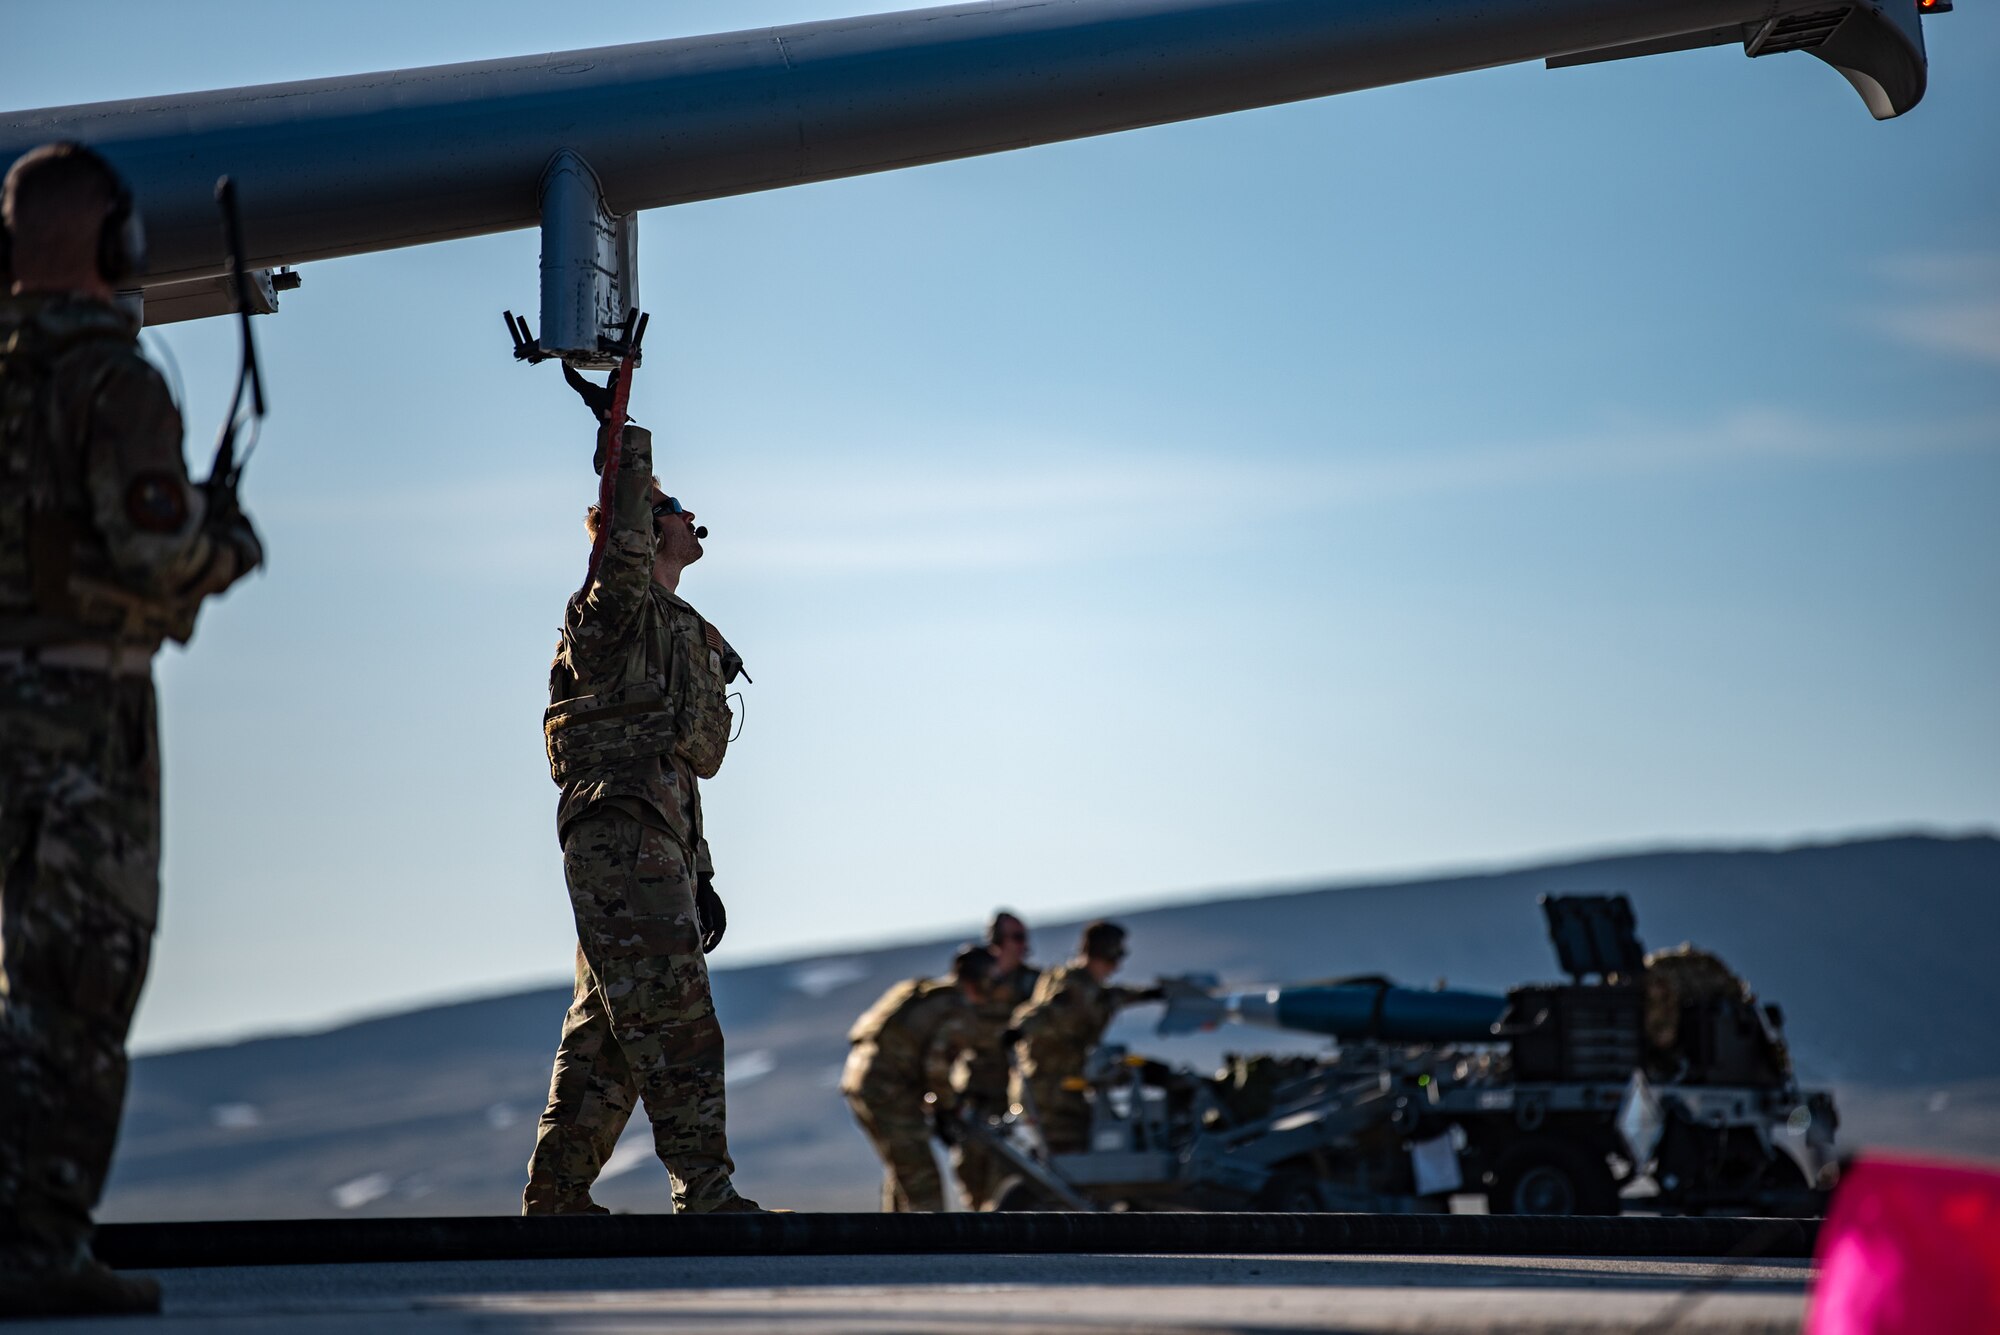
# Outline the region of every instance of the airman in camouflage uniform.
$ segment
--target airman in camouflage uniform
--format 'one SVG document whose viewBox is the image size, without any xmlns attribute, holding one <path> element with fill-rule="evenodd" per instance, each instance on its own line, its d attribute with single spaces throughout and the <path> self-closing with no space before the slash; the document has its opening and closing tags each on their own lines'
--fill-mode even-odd
<svg viewBox="0 0 2000 1335">
<path fill-rule="evenodd" d="M 1099 921 L 1086 926 L 1077 957 L 1042 974 L 1031 999 L 1014 1013 L 1012 1028 L 1019 1033 L 1016 1067 L 1009 1086 L 1012 1103 L 1031 1106 L 1050 1153 L 1074 1153 L 1088 1148 L 1089 1104 L 1081 1085 L 1086 1059 L 1121 1006 L 1161 998 L 1161 990 L 1113 986 L 1108 982 L 1125 958 L 1125 930 L 1117 924 Z"/>
<path fill-rule="evenodd" d="M 692 516 L 654 482 L 650 434 L 627 425 L 611 516 L 593 515 L 593 528 L 608 523 L 602 555 L 586 588 L 571 598 L 553 666 L 545 728 L 552 773 L 561 788 L 557 823 L 579 942 L 574 1000 L 566 1016 L 522 1202 L 527 1214 L 601 1212 L 589 1192 L 638 1101 L 645 1105 L 658 1155 L 669 1171 L 677 1212 L 756 1211 L 734 1188 L 725 1130 L 724 1041 L 713 1006 L 704 955 L 720 939 L 723 919 L 702 824 L 697 781 L 718 772 L 732 723 L 724 689 L 743 671 L 740 656 L 675 590 L 682 570 L 702 555 Z"/>
<path fill-rule="evenodd" d="M 1644 958 L 1644 1027 L 1647 1044 L 1657 1062 L 1669 1067 L 1677 1061 L 1676 1053 L 1683 1037 L 1680 1031 L 1685 1006 L 1724 997 L 1754 1008 L 1755 996 L 1747 982 L 1731 970 L 1717 955 L 1684 942 L 1678 947 L 1654 951 Z M 1769 1053 L 1781 1079 L 1789 1079 L 1792 1071 L 1788 1047 L 1780 1035 L 1767 1033 Z"/>
<path fill-rule="evenodd" d="M 136 321 L 113 305 L 113 285 L 138 263 L 133 244 L 102 236 L 131 205 L 111 168 L 90 151 L 59 144 L 27 154 L 8 174 L 0 210 L 11 236 L 12 283 L 0 303 L 0 1313 L 157 1310 L 159 1289 L 148 1279 L 113 1275 L 90 1256 L 91 1221 L 114 1146 L 127 1079 L 126 1034 L 146 974 L 159 897 L 160 771 L 151 658 L 163 640 L 188 641 L 201 603 L 259 564 L 262 548 L 232 498 L 211 498 L 188 482 L 179 413 L 159 375 L 138 353 Z"/>
<path fill-rule="evenodd" d="M 1024 922 L 1016 915 L 1002 910 L 994 915 L 987 928 L 987 948 L 994 958 L 994 972 L 983 999 L 974 1006 L 976 1026 L 974 1042 L 965 1050 L 953 1074 L 953 1084 L 967 1110 L 976 1118 L 1000 1114 L 1007 1110 L 1011 1044 L 1006 1039 L 1015 1010 L 1030 999 L 1042 972 L 1026 963 L 1030 942 Z M 1008 1170 L 979 1140 L 963 1139 L 951 1146 L 952 1165 L 968 1205 L 974 1210 L 987 1209 Z"/>
<path fill-rule="evenodd" d="M 932 1131 L 953 1140 L 957 1099 L 950 1082 L 954 1063 L 976 1037 L 974 1007 L 984 999 L 994 957 L 980 947 L 968 947 L 956 956 L 949 978 L 911 980 L 892 987 L 851 1029 L 849 1054 L 840 1085 L 860 1126 L 886 1165 L 881 1208 L 886 1212 L 939 1212 L 945 1208 L 943 1185 L 930 1146 Z"/>
</svg>

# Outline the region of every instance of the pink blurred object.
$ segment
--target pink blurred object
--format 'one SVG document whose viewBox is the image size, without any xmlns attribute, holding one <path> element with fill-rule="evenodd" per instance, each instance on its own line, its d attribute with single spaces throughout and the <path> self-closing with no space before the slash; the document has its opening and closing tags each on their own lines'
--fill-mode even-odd
<svg viewBox="0 0 2000 1335">
<path fill-rule="evenodd" d="M 1817 1273 L 1805 1335 L 2000 1335 L 2000 1171 L 1987 1167 L 1886 1157 L 1866 1157 L 1844 1174 L 1819 1237 Z"/>
</svg>

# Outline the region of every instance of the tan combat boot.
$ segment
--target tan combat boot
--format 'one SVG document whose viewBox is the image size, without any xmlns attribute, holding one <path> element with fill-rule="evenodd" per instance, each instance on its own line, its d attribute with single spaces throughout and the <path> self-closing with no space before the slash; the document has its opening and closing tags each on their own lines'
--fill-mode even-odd
<svg viewBox="0 0 2000 1335">
<path fill-rule="evenodd" d="M 522 1211 L 523 1216 L 588 1215 L 607 1215 L 612 1212 L 607 1208 L 587 1198 L 579 1202 L 548 1203 L 544 1202 L 524 1203 Z"/>
<path fill-rule="evenodd" d="M 0 1271 L 0 1317 L 55 1316 L 98 1314 L 152 1314 L 161 1310 L 161 1288 L 151 1276 L 120 1274 L 92 1258 L 73 1268 L 42 1271 Z"/>
<path fill-rule="evenodd" d="M 710 1205 L 698 1207 L 691 1205 L 685 1208 L 683 1212 L 691 1214 L 760 1213 L 770 1213 L 754 1201 L 739 1195 L 733 1195 L 725 1199 Z"/>
</svg>

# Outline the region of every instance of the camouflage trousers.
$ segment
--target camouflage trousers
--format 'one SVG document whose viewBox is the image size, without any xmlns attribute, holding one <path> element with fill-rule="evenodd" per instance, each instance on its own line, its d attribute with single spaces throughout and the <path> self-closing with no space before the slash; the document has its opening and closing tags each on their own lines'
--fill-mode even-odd
<svg viewBox="0 0 2000 1335">
<path fill-rule="evenodd" d="M 701 1213 L 736 1199 L 725 1132 L 724 1039 L 712 1002 L 694 906 L 695 880 L 689 857 L 672 836 L 619 811 L 601 808 L 571 823 L 564 839 L 564 867 L 579 937 L 574 998 L 565 1019 L 523 1198 L 524 1214 L 576 1212 L 590 1207 L 590 1190 L 639 1100 L 651 1122 L 656 1152 L 669 1171 L 676 1210 Z"/>
<path fill-rule="evenodd" d="M 1062 1078 L 1049 1076 L 1025 1077 L 1016 1071 L 1010 1085 L 1011 1101 L 1031 1107 L 1049 1153 L 1077 1153 L 1088 1149 L 1090 1121 L 1090 1105 L 1083 1091 L 1065 1089 Z"/>
<path fill-rule="evenodd" d="M 980 1142 L 966 1138 L 950 1148 L 953 1170 L 969 1208 L 975 1210 L 989 1209 L 999 1187 L 1013 1169 Z M 1004 1110 L 1008 1104 L 1004 1091 L 984 1093 L 976 1097 L 969 1089 L 961 1097 L 974 1117 L 982 1119 Z"/>
<path fill-rule="evenodd" d="M 101 1194 L 117 1134 L 127 1080 L 125 1037 L 147 972 L 158 887 L 160 802 L 154 695 L 149 678 L 0 666 L 0 1271 L 74 1268 L 88 1255 L 92 1212 Z"/>
<path fill-rule="evenodd" d="M 853 1114 L 885 1166 L 882 1194 L 883 1212 L 942 1212 L 945 1208 L 943 1181 L 930 1145 L 930 1127 L 923 1110 L 923 1091 L 866 1084 L 845 1093 Z"/>
</svg>

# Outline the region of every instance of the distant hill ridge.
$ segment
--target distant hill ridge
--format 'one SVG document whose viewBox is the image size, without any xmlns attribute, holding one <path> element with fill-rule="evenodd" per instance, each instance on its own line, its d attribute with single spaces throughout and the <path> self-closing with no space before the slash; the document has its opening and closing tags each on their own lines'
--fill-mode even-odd
<svg viewBox="0 0 2000 1335">
<path fill-rule="evenodd" d="M 1983 835 L 1960 838 L 1912 836 L 1769 850 L 1675 851 L 1592 858 L 1524 869 L 1181 903 L 1117 914 L 1132 932 L 1128 977 L 1207 971 L 1241 983 L 1365 973 L 1494 990 L 1559 974 L 1535 900 L 1543 893 L 1623 893 L 1632 897 L 1649 948 L 1691 940 L 1717 951 L 1785 1010 L 1802 1077 L 1840 1090 L 1851 1139 L 1883 1139 L 1940 1149 L 2000 1154 L 2000 988 L 1989 953 L 2000 937 L 2000 840 Z M 476 1213 L 514 1210 L 568 990 L 565 986 L 434 1007 L 347 1024 L 322 1033 L 272 1037 L 139 1058 L 106 1208 L 107 1218 L 250 1217 L 341 1213 Z M 875 1167 L 834 1088 L 849 1021 L 894 980 L 939 970 L 956 938 L 794 959 L 716 972 L 715 992 L 730 1044 L 731 1144 L 750 1193 L 803 1208 L 872 1209 Z M 665 1209 L 665 1178 L 640 1136 L 628 1136 L 598 1197 L 617 1208 Z M 1268 1032 L 1241 1030 L 1171 1042 L 1153 1038 L 1145 1011 L 1121 1021 L 1113 1037 L 1173 1059 L 1207 1062 L 1221 1049 L 1271 1047 Z M 1078 922 L 1032 923 L 1040 960 L 1057 960 L 1075 939 Z"/>
</svg>

